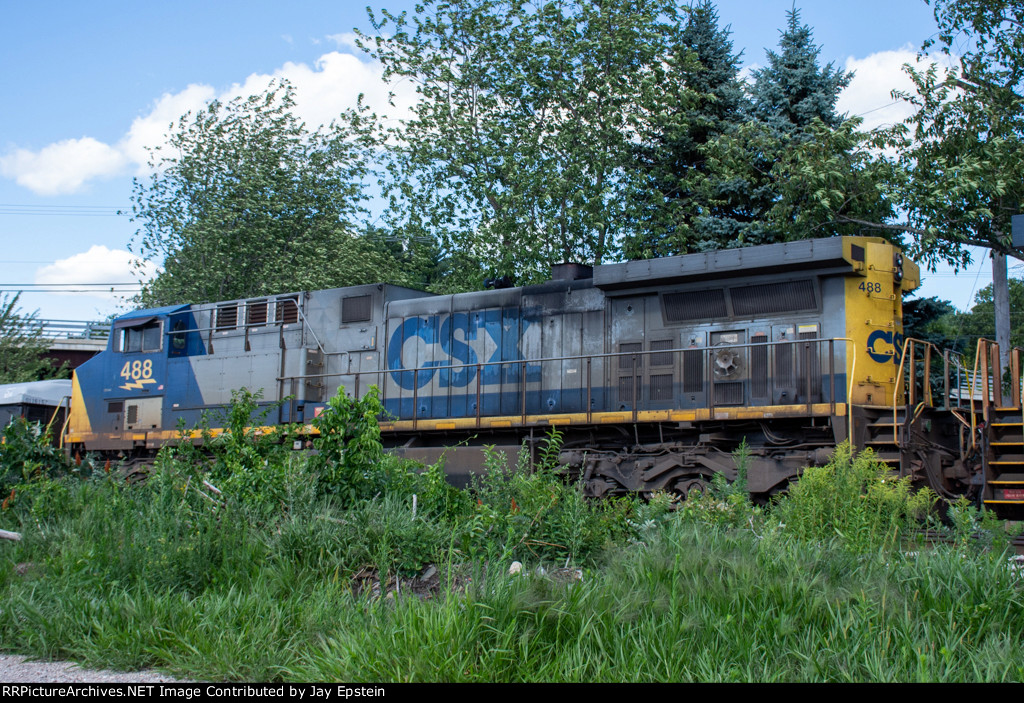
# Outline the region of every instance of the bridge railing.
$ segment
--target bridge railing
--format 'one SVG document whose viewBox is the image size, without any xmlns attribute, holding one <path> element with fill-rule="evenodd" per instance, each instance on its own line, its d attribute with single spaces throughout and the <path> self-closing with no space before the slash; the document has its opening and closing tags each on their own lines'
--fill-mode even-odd
<svg viewBox="0 0 1024 703">
<path fill-rule="evenodd" d="M 101 321 L 85 321 L 46 319 L 36 319 L 39 336 L 45 339 L 60 340 L 66 339 L 71 340 L 87 339 L 92 340 L 106 340 L 109 336 L 111 326 L 109 322 Z"/>
</svg>

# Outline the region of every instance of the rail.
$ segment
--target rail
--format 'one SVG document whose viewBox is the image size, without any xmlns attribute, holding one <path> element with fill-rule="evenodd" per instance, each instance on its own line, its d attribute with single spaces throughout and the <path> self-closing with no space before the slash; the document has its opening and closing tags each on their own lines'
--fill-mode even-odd
<svg viewBox="0 0 1024 703">
<path fill-rule="evenodd" d="M 104 340 L 110 336 L 111 322 L 101 321 L 82 321 L 47 319 L 36 319 L 35 322 L 40 338 L 54 340 L 66 339 L 71 340 L 79 339 Z"/>
<path fill-rule="evenodd" d="M 414 429 L 421 419 L 452 418 L 474 418 L 478 428 L 484 416 L 519 416 L 524 424 L 528 415 L 568 413 L 584 414 L 589 423 L 598 412 L 629 413 L 635 423 L 640 412 L 651 410 L 806 404 L 809 415 L 814 404 L 827 403 L 833 416 L 837 405 L 852 398 L 856 364 L 856 346 L 850 338 L 810 339 L 593 354 L 453 364 L 438 362 L 411 369 L 400 368 L 279 376 L 277 382 L 340 378 L 340 385 L 360 398 L 363 389 L 374 384 L 381 388 L 383 405 L 398 409 L 397 420 L 412 420 Z M 556 391 L 569 399 L 554 410 L 542 396 Z M 421 405 L 420 388 L 434 384 L 429 407 L 425 412 Z M 499 387 L 497 395 L 485 391 L 485 386 Z M 434 403 L 440 403 L 444 410 L 435 412 Z M 851 370 L 847 379 L 847 359 Z"/>
</svg>

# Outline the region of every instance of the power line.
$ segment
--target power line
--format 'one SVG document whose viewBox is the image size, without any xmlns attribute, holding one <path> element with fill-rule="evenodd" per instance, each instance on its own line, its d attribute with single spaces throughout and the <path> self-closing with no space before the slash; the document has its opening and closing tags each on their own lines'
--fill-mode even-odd
<svg viewBox="0 0 1024 703">
<path fill-rule="evenodd" d="M 3 287 L 19 287 L 23 288 L 36 287 L 82 286 L 122 287 L 123 286 L 141 286 L 142 282 L 137 281 L 129 282 L 92 282 L 70 283 L 36 283 L 16 284 L 12 283 L 4 284 L 0 284 Z"/>
<path fill-rule="evenodd" d="M 78 289 L 67 288 L 55 289 L 34 289 L 30 291 L 26 291 L 16 288 L 8 288 L 0 287 L 0 293 L 22 292 L 39 293 L 79 293 L 102 294 L 135 294 L 140 292 L 141 288 L 125 289 L 108 289 L 100 288 Z"/>
<path fill-rule="evenodd" d="M 32 205 L 8 203 L 0 203 L 0 215 L 35 216 L 65 216 L 88 217 L 109 217 L 128 216 L 131 208 L 123 206 L 77 205 Z"/>
</svg>

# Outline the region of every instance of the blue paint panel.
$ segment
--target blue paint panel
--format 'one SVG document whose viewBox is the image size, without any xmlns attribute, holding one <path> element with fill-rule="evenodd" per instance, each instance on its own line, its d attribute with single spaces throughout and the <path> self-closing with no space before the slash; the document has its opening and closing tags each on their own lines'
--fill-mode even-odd
<svg viewBox="0 0 1024 703">
<path fill-rule="evenodd" d="M 202 338 L 202 333 L 198 331 L 198 325 L 194 314 L 190 311 L 184 311 L 169 315 L 165 336 L 168 348 L 168 354 L 170 358 L 205 355 L 207 350 Z"/>
<path fill-rule="evenodd" d="M 586 390 L 581 392 L 575 389 L 566 392 L 535 389 L 528 389 L 526 395 L 527 415 L 585 412 Z M 482 417 L 503 415 L 516 416 L 522 413 L 522 394 L 520 390 L 500 392 L 485 392 L 481 394 Z M 446 401 L 448 397 L 440 398 L 421 397 L 417 400 L 420 407 L 418 419 L 442 419 L 446 417 L 476 417 L 476 400 L 475 396 L 466 400 L 465 404 L 453 405 L 453 412 L 449 415 L 432 414 L 426 410 L 432 400 L 440 404 Z M 591 391 L 591 410 L 596 412 L 632 411 L 629 404 L 616 403 L 617 388 L 595 387 Z M 413 420 L 413 405 L 411 397 L 401 398 L 386 398 L 384 402 L 385 410 L 394 420 Z M 689 409 L 705 407 L 703 403 L 650 401 L 645 399 L 640 405 L 639 410 L 650 410 L 674 408 Z M 846 374 L 837 374 L 835 380 L 836 402 L 845 402 L 847 382 Z M 831 402 L 829 387 L 822 383 L 822 403 Z M 646 386 L 642 389 L 641 398 L 649 398 L 650 388 Z M 682 397 L 681 384 L 676 384 L 676 399 Z M 506 409 L 501 412 L 488 411 L 488 407 Z M 803 402 L 791 404 L 803 406 Z"/>
</svg>

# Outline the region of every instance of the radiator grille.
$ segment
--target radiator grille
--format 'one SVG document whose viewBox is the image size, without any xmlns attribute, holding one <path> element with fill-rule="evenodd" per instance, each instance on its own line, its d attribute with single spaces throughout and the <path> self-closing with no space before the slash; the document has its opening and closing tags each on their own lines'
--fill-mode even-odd
<svg viewBox="0 0 1024 703">
<path fill-rule="evenodd" d="M 810 279 L 786 282 L 731 288 L 730 293 L 734 314 L 740 316 L 764 315 L 816 309 L 814 287 Z"/>
<path fill-rule="evenodd" d="M 663 295 L 664 316 L 667 323 L 675 323 L 703 319 L 725 317 L 727 313 L 723 289 L 695 291 L 671 293 Z"/>
</svg>

